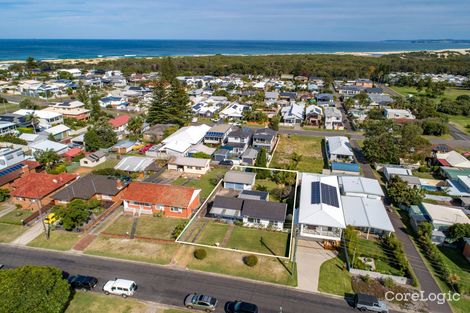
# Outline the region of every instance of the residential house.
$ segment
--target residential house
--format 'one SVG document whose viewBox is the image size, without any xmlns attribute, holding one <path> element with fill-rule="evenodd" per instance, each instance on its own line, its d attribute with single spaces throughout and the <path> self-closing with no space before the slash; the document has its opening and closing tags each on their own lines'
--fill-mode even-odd
<svg viewBox="0 0 470 313">
<path fill-rule="evenodd" d="M 239 190 L 251 190 L 255 183 L 256 173 L 250 172 L 232 171 L 232 170 L 225 173 L 224 178 L 224 188 L 228 189 Z"/>
<path fill-rule="evenodd" d="M 324 123 L 325 129 L 336 130 L 344 130 L 344 126 L 343 121 L 342 114 L 340 110 L 334 107 L 328 107 L 324 109 L 324 113 L 325 121 Z"/>
<path fill-rule="evenodd" d="M 29 173 L 21 177 L 10 184 L 12 203 L 20 205 L 23 209 L 34 210 L 38 210 L 47 205 L 52 201 L 52 193 L 65 186 L 77 178 L 75 174 L 63 173 L 55 175 L 43 172 L 41 173 Z"/>
<path fill-rule="evenodd" d="M 213 155 L 216 150 L 216 148 L 212 148 L 204 145 L 205 144 L 200 143 L 190 147 L 190 149 L 188 149 L 187 154 L 188 157 L 194 157 L 195 154 L 202 153 L 210 157 L 211 156 Z"/>
<path fill-rule="evenodd" d="M 41 151 L 52 150 L 56 152 L 56 153 L 60 155 L 64 153 L 69 150 L 69 146 L 61 143 L 49 140 L 46 139 L 41 141 L 35 142 L 29 145 L 30 148 L 33 154 L 37 151 Z"/>
<path fill-rule="evenodd" d="M 298 220 L 299 230 L 299 236 L 306 239 L 333 241 L 339 243 L 342 236 L 342 232 L 346 227 L 340 196 L 338 181 L 336 176 L 321 176 L 303 173 L 302 177 L 299 210 Z"/>
<path fill-rule="evenodd" d="M 424 209 L 425 215 L 429 218 L 429 222 L 433 225 L 433 230 L 436 230 L 444 232 L 448 230 L 448 228 L 454 224 L 470 224 L 470 220 L 461 209 L 440 205 L 423 202 L 419 206 Z"/>
<path fill-rule="evenodd" d="M 33 110 L 21 109 L 19 110 L 14 112 L 13 114 L 18 115 L 25 117 L 29 115 L 33 115 L 37 117 L 39 121 L 39 123 L 36 127 L 43 130 L 51 127 L 57 125 L 62 124 L 64 123 L 62 114 L 45 110 Z"/>
<path fill-rule="evenodd" d="M 253 141 L 252 145 L 255 149 L 259 150 L 264 147 L 267 153 L 271 153 L 273 150 L 276 144 L 277 140 L 277 131 L 273 130 L 269 128 L 257 128 L 259 129 L 255 129 L 253 136 Z"/>
<path fill-rule="evenodd" d="M 108 122 L 113 128 L 117 135 L 118 139 L 119 140 L 123 139 L 127 132 L 127 126 L 130 119 L 129 115 L 121 115 L 108 121 Z"/>
<path fill-rule="evenodd" d="M 332 136 L 328 137 L 325 137 L 325 144 L 327 156 L 329 161 L 332 162 L 340 161 L 347 162 L 352 162 L 354 159 L 354 153 L 351 146 L 348 138 L 344 136 Z"/>
<path fill-rule="evenodd" d="M 71 148 L 65 152 L 62 156 L 67 162 L 73 162 L 73 159 L 80 156 L 84 155 L 84 154 L 83 150 L 77 147 L 73 147 L 75 148 Z"/>
<path fill-rule="evenodd" d="M 118 142 L 114 145 L 111 148 L 112 151 L 119 154 L 126 154 L 132 151 L 134 146 L 136 146 L 137 142 L 138 141 L 125 140 L 123 140 Z"/>
<path fill-rule="evenodd" d="M 71 101 L 66 101 L 53 104 L 48 106 L 48 108 L 43 110 L 53 112 L 61 114 L 66 118 L 70 118 L 78 120 L 87 120 L 90 114 L 90 110 L 86 109 L 85 105 L 83 102 L 76 100 Z"/>
<path fill-rule="evenodd" d="M 377 180 L 363 177 L 343 176 L 338 176 L 339 186 L 342 194 L 349 197 L 359 197 L 373 199 L 381 200 L 385 196 L 380 184 Z"/>
<path fill-rule="evenodd" d="M 279 96 L 279 92 L 274 91 L 272 92 L 265 92 L 265 100 L 269 101 L 273 101 L 278 100 Z"/>
<path fill-rule="evenodd" d="M 366 88 L 372 88 L 373 86 L 373 82 L 369 79 L 360 78 L 355 80 L 355 86 L 358 86 Z"/>
<path fill-rule="evenodd" d="M 164 139 L 166 130 L 170 128 L 170 127 L 174 127 L 176 128 L 179 126 L 175 124 L 157 124 L 152 126 L 145 131 L 144 130 L 143 137 L 144 141 L 148 142 L 155 143 L 159 142 Z"/>
<path fill-rule="evenodd" d="M 102 108 L 106 108 L 113 107 L 118 109 L 122 109 L 128 106 L 129 104 L 126 98 L 124 97 L 115 96 L 109 95 L 109 96 L 102 98 L 99 100 L 99 104 Z"/>
<path fill-rule="evenodd" d="M 230 150 L 226 149 L 219 149 L 213 153 L 213 160 L 219 162 L 228 159 L 230 155 Z"/>
<path fill-rule="evenodd" d="M 328 93 L 320 93 L 315 96 L 315 100 L 316 99 L 318 105 L 323 107 L 334 106 L 334 97 L 332 94 Z"/>
<path fill-rule="evenodd" d="M 379 87 L 373 87 L 371 88 L 365 88 L 364 91 L 368 94 L 383 94 L 383 89 Z"/>
<path fill-rule="evenodd" d="M 359 86 L 347 85 L 342 85 L 337 88 L 339 94 L 346 96 L 354 96 L 360 93 L 365 89 Z"/>
<path fill-rule="evenodd" d="M 258 150 L 251 148 L 249 148 L 245 150 L 246 151 L 242 154 L 241 159 L 242 163 L 248 165 L 254 165 L 256 161 L 258 154 Z"/>
<path fill-rule="evenodd" d="M 14 123 L 8 122 L 0 121 L 0 135 L 13 134 L 17 133 L 16 126 Z"/>
<path fill-rule="evenodd" d="M 35 172 L 36 168 L 40 167 L 42 165 L 38 162 L 27 160 L 23 160 L 23 161 L 2 169 L 0 171 L 0 187 L 8 187 L 8 184 L 12 182 L 22 176 L 27 174 L 31 172 Z"/>
<path fill-rule="evenodd" d="M 77 199 L 85 200 L 96 199 L 102 201 L 109 201 L 116 202 L 120 200 L 120 193 L 125 187 L 122 181 L 112 177 L 101 175 L 89 174 L 79 178 L 64 188 L 52 195 L 52 198 L 56 204 L 65 204 Z"/>
<path fill-rule="evenodd" d="M 232 103 L 221 111 L 218 116 L 223 119 L 236 120 L 240 120 L 242 119 L 244 115 L 243 114 L 244 112 L 250 109 L 249 106 L 237 103 Z"/>
<path fill-rule="evenodd" d="M 123 171 L 128 172 L 140 173 L 145 172 L 152 170 L 153 170 L 155 161 L 155 159 L 148 157 L 127 156 L 129 157 L 124 157 L 114 168 L 114 169 Z"/>
<path fill-rule="evenodd" d="M 380 106 L 378 107 L 388 106 L 394 103 L 395 102 L 389 95 L 383 94 L 370 93 L 368 96 L 370 100 L 370 106 Z"/>
<path fill-rule="evenodd" d="M 232 125 L 228 124 L 217 124 L 210 128 L 204 137 L 204 143 L 206 144 L 223 145 L 227 139 L 228 135 L 232 129 Z"/>
<path fill-rule="evenodd" d="M 279 99 L 283 100 L 294 101 L 297 97 L 297 93 L 295 92 L 280 92 L 279 95 Z"/>
<path fill-rule="evenodd" d="M 169 158 L 172 156 L 185 156 L 191 147 L 201 143 L 208 130 L 210 129 L 210 126 L 203 124 L 202 125 L 182 127 L 174 133 L 162 140 L 162 144 L 157 148 L 157 157 L 164 158 Z"/>
<path fill-rule="evenodd" d="M 283 230 L 286 214 L 287 204 L 284 203 L 272 202 L 265 200 L 243 198 L 241 197 L 236 198 L 223 196 L 216 196 L 213 202 L 209 215 L 212 217 L 230 222 L 235 221 L 242 221 L 244 226 L 249 227 L 267 228 L 269 227 L 275 230 Z"/>
<path fill-rule="evenodd" d="M 51 137 L 56 141 L 61 141 L 64 139 L 69 137 L 71 129 L 67 126 L 63 124 L 60 124 L 44 130 L 44 133 L 47 134 L 48 138 Z"/>
<path fill-rule="evenodd" d="M 137 182 L 131 182 L 127 187 L 123 193 L 122 198 L 124 202 L 124 212 L 133 214 L 134 215 L 163 213 L 162 214 L 167 217 L 189 218 L 200 204 L 200 189 L 189 188 L 180 186 Z"/>
<path fill-rule="evenodd" d="M 238 156 L 242 155 L 252 142 L 252 138 L 254 133 L 253 129 L 245 127 L 239 129 L 233 130 L 229 133 L 227 139 L 227 143 L 222 147 L 230 151 L 233 156 Z"/>
<path fill-rule="evenodd" d="M 86 156 L 80 160 L 80 166 L 85 167 L 94 167 L 106 161 L 106 153 L 102 151 L 96 151 Z"/>
<path fill-rule="evenodd" d="M 320 127 L 322 125 L 323 115 L 323 111 L 321 107 L 312 104 L 312 105 L 307 106 L 305 112 L 306 120 L 306 124 L 311 125 L 316 127 Z"/>
<path fill-rule="evenodd" d="M 292 102 L 289 106 L 281 108 L 282 120 L 284 124 L 293 125 L 299 124 L 303 122 L 304 118 L 304 116 L 305 104 L 302 102 L 298 103 Z"/>
<path fill-rule="evenodd" d="M 25 116 L 17 114 L 11 113 L 5 113 L 0 115 L 0 121 L 3 122 L 9 122 L 15 124 L 16 127 L 29 127 L 31 126 L 31 122 L 27 120 Z"/>
<path fill-rule="evenodd" d="M 469 168 L 470 168 L 470 160 L 469 160 L 465 157 L 459 153 L 453 150 L 446 153 L 436 153 L 435 156 L 437 163 L 442 166 L 448 167 Z"/>
<path fill-rule="evenodd" d="M 196 158 L 179 156 L 174 158 L 168 162 L 168 170 L 172 170 L 184 172 L 184 173 L 204 175 L 210 170 L 210 159 Z"/>
<path fill-rule="evenodd" d="M 25 158 L 23 150 L 20 148 L 0 148 L 0 170 L 2 170 L 20 162 L 24 161 Z"/>
<path fill-rule="evenodd" d="M 385 108 L 384 113 L 385 118 L 390 119 L 392 119 L 399 122 L 401 121 L 405 122 L 406 121 L 415 120 L 416 118 L 409 110 L 405 109 L 395 109 Z"/>
</svg>

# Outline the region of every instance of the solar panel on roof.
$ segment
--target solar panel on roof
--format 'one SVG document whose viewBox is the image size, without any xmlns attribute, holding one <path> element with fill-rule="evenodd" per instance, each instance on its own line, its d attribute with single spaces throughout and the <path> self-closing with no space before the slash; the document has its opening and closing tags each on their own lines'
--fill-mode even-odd
<svg viewBox="0 0 470 313">
<path fill-rule="evenodd" d="M 312 181 L 311 199 L 311 203 L 314 204 L 319 204 L 321 203 L 320 194 L 320 182 L 316 181 L 314 181 L 313 183 Z"/>
<path fill-rule="evenodd" d="M 321 184 L 321 202 L 335 207 L 339 207 L 339 202 L 337 194 L 336 187 L 324 184 Z"/>
<path fill-rule="evenodd" d="M 18 163 L 20 164 L 17 164 L 7 169 L 5 169 L 1 171 L 0 172 L 0 177 L 3 176 L 4 176 L 19 169 L 23 167 L 25 165 L 22 163 Z"/>
</svg>

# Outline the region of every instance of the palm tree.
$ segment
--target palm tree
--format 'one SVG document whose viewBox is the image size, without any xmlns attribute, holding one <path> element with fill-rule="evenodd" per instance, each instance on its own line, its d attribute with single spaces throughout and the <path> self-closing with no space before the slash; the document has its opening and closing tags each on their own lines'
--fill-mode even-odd
<svg viewBox="0 0 470 313">
<path fill-rule="evenodd" d="M 129 120 L 127 128 L 132 135 L 138 136 L 140 135 L 143 124 L 143 118 L 140 116 L 134 116 Z"/>
<path fill-rule="evenodd" d="M 36 125 L 40 124 L 39 123 L 39 119 L 37 115 L 35 115 L 35 111 L 33 111 L 25 116 L 25 120 L 28 122 L 30 122 L 33 128 L 34 133 L 36 133 Z"/>
</svg>

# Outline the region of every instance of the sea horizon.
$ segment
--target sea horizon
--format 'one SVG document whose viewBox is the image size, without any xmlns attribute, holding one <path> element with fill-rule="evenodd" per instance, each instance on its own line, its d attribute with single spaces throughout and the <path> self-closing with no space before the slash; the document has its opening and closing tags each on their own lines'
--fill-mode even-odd
<svg viewBox="0 0 470 313">
<path fill-rule="evenodd" d="M 364 53 L 406 51 L 422 51 L 456 49 L 470 49 L 470 40 L 462 39 L 432 39 L 361 41 L 319 41 L 297 40 L 224 40 L 176 39 L 0 39 L 0 61 L 13 61 L 24 60 L 30 56 L 40 60 L 94 59 L 95 58 L 137 58 L 171 56 L 237 55 L 270 55 L 281 54 Z"/>
</svg>

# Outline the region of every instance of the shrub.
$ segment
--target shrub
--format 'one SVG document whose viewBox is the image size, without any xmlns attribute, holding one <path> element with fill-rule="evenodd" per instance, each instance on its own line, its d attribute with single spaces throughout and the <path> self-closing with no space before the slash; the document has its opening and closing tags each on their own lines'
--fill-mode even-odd
<svg viewBox="0 0 470 313">
<path fill-rule="evenodd" d="M 393 279 L 389 278 L 385 278 L 382 282 L 383 286 L 387 288 L 388 289 L 392 289 L 395 285 L 395 281 L 394 283 Z"/>
<path fill-rule="evenodd" d="M 248 255 L 243 258 L 243 262 L 248 266 L 251 267 L 255 266 L 258 262 L 258 259 L 256 255 Z"/>
<path fill-rule="evenodd" d="M 182 232 L 186 226 L 187 222 L 183 222 L 185 223 L 179 224 L 174 228 L 174 229 L 172 233 L 172 237 L 173 239 L 177 239 Z"/>
<path fill-rule="evenodd" d="M 200 249 L 196 249 L 193 254 L 196 259 L 201 260 L 205 259 L 207 257 L 207 253 L 205 249 L 199 248 Z"/>
</svg>

